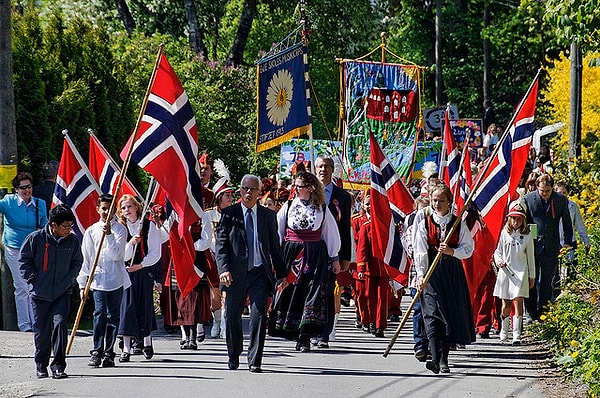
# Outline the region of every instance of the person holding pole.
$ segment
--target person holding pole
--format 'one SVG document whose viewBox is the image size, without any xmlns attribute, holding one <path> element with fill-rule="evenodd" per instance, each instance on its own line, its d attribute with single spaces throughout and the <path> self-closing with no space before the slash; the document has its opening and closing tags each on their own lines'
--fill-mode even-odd
<svg viewBox="0 0 600 398">
<path fill-rule="evenodd" d="M 125 268 L 124 255 L 127 233 L 125 227 L 117 221 L 114 216 L 109 219 L 109 211 L 114 196 L 106 194 L 99 197 L 96 209 L 100 217 L 99 221 L 88 228 L 85 232 L 82 243 L 83 265 L 77 279 L 83 301 L 85 288 L 89 278 L 93 277 L 90 287 L 95 305 L 93 323 L 93 347 L 88 365 L 94 367 L 114 367 L 114 345 L 116 340 L 120 317 L 120 308 L 124 289 L 132 285 Z M 105 236 L 99 254 L 97 253 L 103 233 Z M 97 262 L 93 276 L 91 272 L 95 261 Z"/>
<path fill-rule="evenodd" d="M 20 249 L 19 266 L 22 276 L 30 286 L 30 293 L 33 309 L 33 324 L 35 351 L 34 357 L 38 378 L 48 378 L 47 367 L 50 365 L 53 379 L 62 379 L 69 376 L 65 373 L 66 363 L 67 327 L 72 289 L 82 265 L 83 260 L 80 243 L 76 235 L 71 233 L 75 219 L 73 212 L 65 205 L 58 205 L 49 212 L 49 221 L 45 227 L 33 232 L 26 237 Z M 52 363 L 50 363 L 51 350 L 54 357 Z"/>
<path fill-rule="evenodd" d="M 416 227 L 413 252 L 415 268 L 417 273 L 417 288 L 422 291 L 421 298 L 421 309 L 432 358 L 426 362 L 426 368 L 435 373 L 449 373 L 448 356 L 451 344 L 469 344 L 475 341 L 475 330 L 468 287 L 461 260 L 471 256 L 474 248 L 474 242 L 464 221 L 448 236 L 457 218 L 451 211 L 452 194 L 449 188 L 441 182 L 432 190 L 430 203 L 432 211 Z M 438 254 L 441 253 L 439 264 L 432 272 L 427 284 L 424 283 L 424 276 Z"/>
</svg>

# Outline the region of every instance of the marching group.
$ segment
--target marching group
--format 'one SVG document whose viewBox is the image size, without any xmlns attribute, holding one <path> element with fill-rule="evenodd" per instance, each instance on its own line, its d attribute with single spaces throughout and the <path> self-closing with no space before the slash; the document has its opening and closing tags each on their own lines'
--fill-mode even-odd
<svg viewBox="0 0 600 398">
<path fill-rule="evenodd" d="M 423 188 L 415 201 L 415 211 L 397 226 L 410 266 L 409 284 L 404 287 L 389 277 L 384 262 L 373 255 L 371 215 L 370 192 L 347 192 L 336 182 L 333 159 L 324 155 L 316 159 L 314 175 L 298 164 L 290 185 L 248 174 L 240 181 L 238 201 L 234 202 L 235 191 L 225 171 L 209 190 L 214 163 L 206 153 L 199 158 L 202 182 L 203 218 L 189 228 L 196 252 L 193 267 L 201 282 L 187 295 L 181 294 L 169 251 L 169 230 L 178 226 L 175 211 L 168 216 L 160 205 L 147 210 L 135 196 L 123 195 L 117 200 L 115 217 L 109 214 L 113 197 L 105 193 L 97 202 L 98 222 L 86 229 L 81 243 L 72 231 L 75 217 L 70 209 L 60 204 L 47 211 L 47 204 L 32 195 L 32 175 L 20 172 L 13 181 L 15 192 L 0 199 L 0 211 L 4 216 L 3 250 L 14 280 L 19 330 L 33 332 L 37 378 L 49 377 L 48 365 L 55 379 L 65 378 L 67 327 L 73 284 L 78 283 L 83 300 L 88 283 L 93 301 L 93 345 L 88 366 L 115 367 L 115 344 L 122 348 L 117 361 L 127 363 L 134 353 L 150 359 L 154 356 L 151 332 L 157 328 L 154 305 L 154 290 L 159 292 L 164 326 L 181 329 L 181 350 L 194 350 L 205 338 L 204 325 L 211 325 L 210 337 L 226 339 L 229 369 L 238 369 L 243 348 L 242 316 L 249 313 L 250 336 L 247 351 L 248 371 L 260 373 L 266 334 L 292 341 L 299 352 L 328 348 L 334 336 L 341 305 L 355 305 L 357 329 L 381 338 L 390 321 L 399 320 L 402 293 L 421 294 L 412 314 L 415 358 L 434 374 L 450 372 L 448 357 L 450 350 L 489 336 L 494 329 L 503 341 L 520 344 L 524 318 L 539 319 L 547 304 L 556 297 L 560 279 L 559 252 L 575 248 L 574 227 L 586 247 L 590 243 L 577 205 L 566 197 L 568 188 L 541 170 L 525 172 L 519 198 L 510 204 L 505 225 L 488 271 L 480 286 L 469 286 L 462 261 L 472 256 L 475 242 L 465 221 L 456 219 L 451 190 L 432 173 L 425 176 Z M 49 175 L 56 174 L 56 163 L 48 163 Z M 530 189 L 528 172 L 536 176 Z"/>
</svg>

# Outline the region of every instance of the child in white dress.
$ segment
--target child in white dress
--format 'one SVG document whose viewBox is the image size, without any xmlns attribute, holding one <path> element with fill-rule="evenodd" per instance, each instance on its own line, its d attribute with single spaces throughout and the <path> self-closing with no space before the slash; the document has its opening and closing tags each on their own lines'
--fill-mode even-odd
<svg viewBox="0 0 600 398">
<path fill-rule="evenodd" d="M 513 202 L 509 207 L 508 219 L 500 235 L 498 246 L 494 254 L 494 260 L 499 269 L 493 295 L 502 299 L 502 322 L 500 336 L 500 341 L 506 341 L 508 337 L 511 309 L 514 301 L 514 313 L 512 326 L 513 334 L 512 344 L 516 345 L 520 344 L 524 309 L 524 298 L 528 297 L 530 288 L 535 284 L 535 267 L 533 238 L 526 220 L 525 205 L 519 202 Z"/>
</svg>

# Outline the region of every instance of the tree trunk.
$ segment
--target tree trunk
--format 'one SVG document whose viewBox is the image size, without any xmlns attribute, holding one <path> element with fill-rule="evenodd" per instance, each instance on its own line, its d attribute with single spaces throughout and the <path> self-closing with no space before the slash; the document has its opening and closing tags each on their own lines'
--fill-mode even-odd
<svg viewBox="0 0 600 398">
<path fill-rule="evenodd" d="M 491 100 L 490 95 L 490 83 L 489 79 L 490 75 L 490 41 L 486 37 L 483 41 L 483 101 Z M 490 12 L 489 8 L 490 4 L 490 0 L 486 0 L 484 3 L 483 21 L 484 29 L 488 28 L 490 23 Z"/>
<path fill-rule="evenodd" d="M 442 9 L 441 0 L 436 0 L 435 25 L 435 63 L 436 67 L 435 74 L 435 98 L 436 106 L 442 106 L 443 101 L 442 100 L 443 85 L 442 72 L 442 64 L 441 60 L 442 48 L 442 31 L 442 24 L 441 20 L 442 16 Z"/>
<path fill-rule="evenodd" d="M 239 21 L 237 34 L 229 53 L 226 64 L 235 66 L 240 65 L 243 63 L 244 50 L 246 45 L 248 36 L 252 26 L 253 20 L 257 12 L 257 0 L 245 0 L 241 16 Z"/>
<path fill-rule="evenodd" d="M 205 45 L 203 41 L 204 31 L 199 25 L 194 0 L 184 0 L 185 6 L 186 18 L 188 23 L 189 33 L 189 41 L 191 50 L 198 54 L 207 55 L 207 50 Z"/>
<path fill-rule="evenodd" d="M 576 158 L 581 155 L 581 149 L 580 145 L 581 137 L 582 92 L 582 55 L 581 50 L 575 38 L 571 43 L 570 52 L 570 104 L 569 147 L 568 153 L 570 166 L 572 166 Z"/>
<path fill-rule="evenodd" d="M 0 0 L 0 165 L 17 165 L 17 155 L 16 122 L 13 80 L 11 14 L 11 0 Z M 1 308 L 3 328 L 9 330 L 17 330 L 16 313 L 12 283 L 10 272 L 4 260 L 5 255 L 2 255 L 2 264 L 0 264 L 0 281 L 2 308 Z M 0 192 L 1 198 L 7 191 L 3 188 Z"/>
<path fill-rule="evenodd" d="M 117 10 L 127 32 L 128 36 L 131 36 L 132 32 L 136 29 L 136 24 L 134 19 L 125 0 L 115 0 L 115 3 Z"/>
</svg>

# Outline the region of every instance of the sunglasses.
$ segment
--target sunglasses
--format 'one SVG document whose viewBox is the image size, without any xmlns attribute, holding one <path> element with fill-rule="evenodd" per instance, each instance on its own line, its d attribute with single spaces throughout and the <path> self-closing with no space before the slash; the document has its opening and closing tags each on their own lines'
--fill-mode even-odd
<svg viewBox="0 0 600 398">
<path fill-rule="evenodd" d="M 22 185 L 17 187 L 17 189 L 22 190 L 31 189 L 32 187 L 32 185 L 30 184 L 28 185 Z"/>
</svg>

